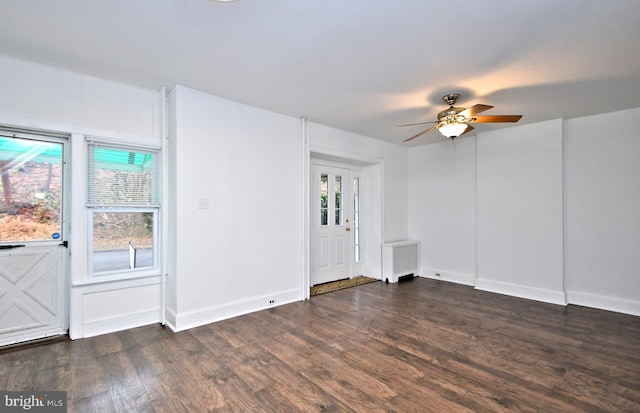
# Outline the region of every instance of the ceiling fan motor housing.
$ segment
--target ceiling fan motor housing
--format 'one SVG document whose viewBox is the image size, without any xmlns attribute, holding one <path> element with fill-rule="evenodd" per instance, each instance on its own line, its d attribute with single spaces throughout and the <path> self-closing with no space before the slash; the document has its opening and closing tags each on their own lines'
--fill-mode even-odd
<svg viewBox="0 0 640 413">
<path fill-rule="evenodd" d="M 438 120 L 442 120 L 448 116 L 454 116 L 466 109 L 465 108 L 453 107 L 453 106 L 449 108 L 438 113 Z"/>
</svg>

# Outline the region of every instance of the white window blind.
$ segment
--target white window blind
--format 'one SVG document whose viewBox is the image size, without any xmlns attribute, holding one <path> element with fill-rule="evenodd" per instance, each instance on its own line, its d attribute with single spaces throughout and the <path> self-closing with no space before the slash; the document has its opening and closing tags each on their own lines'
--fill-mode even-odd
<svg viewBox="0 0 640 413">
<path fill-rule="evenodd" d="M 158 151 L 131 147 L 126 147 L 87 141 L 88 154 L 87 207 L 112 207 L 153 206 L 158 207 L 160 203 L 160 172 L 158 162 L 159 155 Z"/>
</svg>

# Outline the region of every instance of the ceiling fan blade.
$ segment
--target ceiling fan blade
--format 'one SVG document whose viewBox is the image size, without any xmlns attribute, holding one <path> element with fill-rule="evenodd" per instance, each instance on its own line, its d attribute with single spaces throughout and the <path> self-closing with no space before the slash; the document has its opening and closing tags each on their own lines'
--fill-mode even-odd
<svg viewBox="0 0 640 413">
<path fill-rule="evenodd" d="M 474 117 L 471 122 L 476 123 L 484 123 L 507 122 L 516 122 L 521 119 L 522 115 L 499 115 L 495 116 L 480 116 Z"/>
<path fill-rule="evenodd" d="M 475 129 L 470 125 L 467 125 L 467 127 L 464 132 L 459 135 L 458 136 L 458 137 L 468 133 L 469 132 L 470 132 Z"/>
<path fill-rule="evenodd" d="M 474 115 L 485 111 L 493 108 L 493 106 L 480 104 L 477 104 L 460 112 L 460 113 L 457 114 L 465 117 L 469 117 L 474 116 Z"/>
<path fill-rule="evenodd" d="M 430 128 L 423 131 L 403 141 L 406 142 L 407 142 L 417 138 L 435 129 L 436 129 L 436 125 L 435 125 Z"/>
<path fill-rule="evenodd" d="M 429 121 L 425 122 L 415 123 L 410 124 L 406 124 L 398 125 L 398 127 L 402 127 L 411 126 L 427 124 L 432 123 L 438 123 L 435 121 Z"/>
</svg>

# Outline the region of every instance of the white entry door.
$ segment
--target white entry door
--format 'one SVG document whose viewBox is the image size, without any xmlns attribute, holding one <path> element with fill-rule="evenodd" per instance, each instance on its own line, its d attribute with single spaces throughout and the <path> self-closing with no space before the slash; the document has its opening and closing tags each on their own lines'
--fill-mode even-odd
<svg viewBox="0 0 640 413">
<path fill-rule="evenodd" d="M 63 200 L 66 139 L 62 138 L 19 133 L 0 129 L 0 161 L 1 183 L 0 216 L 0 346 L 66 333 L 68 326 L 66 283 L 67 250 Z"/>
<path fill-rule="evenodd" d="M 352 220 L 352 187 L 350 170 L 346 169 L 321 165 L 313 165 L 312 172 L 312 202 L 311 263 L 310 286 L 350 277 L 353 257 Z"/>
</svg>

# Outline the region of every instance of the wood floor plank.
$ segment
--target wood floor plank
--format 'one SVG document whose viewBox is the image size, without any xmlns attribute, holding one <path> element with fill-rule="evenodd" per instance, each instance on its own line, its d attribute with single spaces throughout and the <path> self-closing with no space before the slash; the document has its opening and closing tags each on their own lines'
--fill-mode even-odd
<svg viewBox="0 0 640 413">
<path fill-rule="evenodd" d="M 165 401 L 176 400 L 180 400 L 182 405 L 189 411 L 209 411 L 224 406 L 224 397 L 218 387 L 201 375 L 196 366 L 191 363 L 182 363 L 173 370 L 167 372 L 162 375 L 144 379 L 143 383 L 148 392 L 153 398 L 160 397 Z M 155 402 L 154 407 L 159 406 Z"/>
<path fill-rule="evenodd" d="M 269 364 L 278 362 L 278 358 L 260 346 L 253 344 L 249 344 L 237 350 L 237 352 L 230 353 L 225 355 L 230 367 L 233 368 L 236 373 L 254 392 L 258 392 L 273 385 L 277 379 L 270 374 Z"/>
<path fill-rule="evenodd" d="M 85 358 L 80 362 L 72 362 L 69 367 L 71 371 L 72 382 L 72 386 L 69 390 L 69 395 L 71 399 L 85 399 L 99 394 L 108 393 L 110 389 L 111 378 L 106 373 L 107 364 L 109 361 L 108 355 L 99 355 L 99 353 L 93 358 Z"/>
<path fill-rule="evenodd" d="M 358 375 L 346 377 L 341 375 L 339 370 L 334 372 L 323 366 L 315 365 L 300 373 L 309 380 L 316 383 L 324 390 L 354 411 L 359 412 L 386 412 L 390 411 L 390 405 L 388 401 L 364 391 L 363 384 L 366 380 L 359 381 L 362 377 Z"/>
<path fill-rule="evenodd" d="M 112 396 L 109 391 L 104 391 L 106 392 L 96 394 L 85 398 L 71 400 L 69 403 L 69 413 L 104 412 L 117 412 L 116 408 L 113 402 Z"/>
<path fill-rule="evenodd" d="M 154 325 L 71 342 L 59 342 L 0 354 L 0 387 L 4 390 L 67 390 L 70 412 L 218 412 L 405 412 L 542 412 L 640 412 L 640 317 L 575 306 L 556 306 L 477 290 L 466 286 L 418 278 L 398 284 L 372 283 L 316 296 L 309 301 L 293 303 L 177 333 Z"/>
<path fill-rule="evenodd" d="M 301 380 L 297 380 L 286 384 L 282 382 L 278 382 L 272 386 L 278 393 L 282 395 L 300 412 L 347 412 L 357 412 L 346 405 L 345 405 L 322 389 L 321 383 L 302 380 L 302 376 L 300 376 Z M 277 412 L 278 406 L 274 406 Z"/>
</svg>

